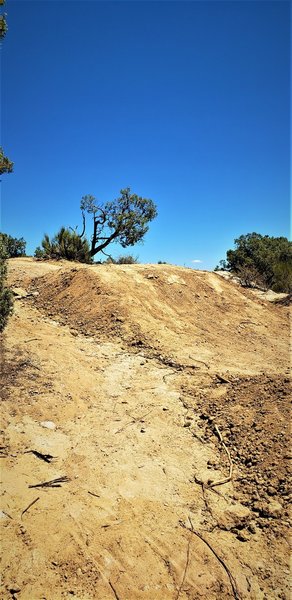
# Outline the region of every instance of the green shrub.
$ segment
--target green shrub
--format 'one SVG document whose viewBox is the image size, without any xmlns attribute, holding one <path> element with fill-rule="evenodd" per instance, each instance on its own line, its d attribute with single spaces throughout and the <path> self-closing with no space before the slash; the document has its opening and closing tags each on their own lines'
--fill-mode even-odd
<svg viewBox="0 0 292 600">
<path fill-rule="evenodd" d="M 110 256 L 104 261 L 104 264 L 137 264 L 138 262 L 138 257 L 134 257 L 131 255 L 126 255 L 122 256 L 122 254 L 120 257 L 114 258 Z"/>
<path fill-rule="evenodd" d="M 3 247 L 8 258 L 12 258 L 24 256 L 26 255 L 26 243 L 23 237 L 18 239 L 4 233 L 0 233 L 0 243 Z"/>
<path fill-rule="evenodd" d="M 62 226 L 58 233 L 50 239 L 46 233 L 41 243 L 42 244 L 42 248 L 38 246 L 35 251 L 34 255 L 36 258 L 55 259 L 63 259 L 85 263 L 91 263 L 92 261 L 88 242 L 86 238 L 82 238 L 74 231 L 72 231 Z"/>
<path fill-rule="evenodd" d="M 220 261 L 219 265 L 216 270 L 220 269 L 227 270 L 239 276 L 243 284 L 248 286 L 252 285 L 256 285 L 265 289 L 269 288 L 277 292 L 286 292 L 288 293 L 292 291 L 292 244 L 286 237 L 272 237 L 255 233 L 252 233 L 241 236 L 235 240 L 235 249 L 231 249 L 227 251 L 227 260 Z"/>
<path fill-rule="evenodd" d="M 118 264 L 137 264 L 138 262 L 138 257 L 135 257 L 131 255 L 126 255 L 122 256 L 122 255 L 115 259 L 115 263 Z"/>
<path fill-rule="evenodd" d="M 9 316 L 12 314 L 13 308 L 13 297 L 12 293 L 10 289 L 6 287 L 7 273 L 7 253 L 3 242 L 0 237 L 0 332 L 2 332 L 7 324 Z"/>
</svg>

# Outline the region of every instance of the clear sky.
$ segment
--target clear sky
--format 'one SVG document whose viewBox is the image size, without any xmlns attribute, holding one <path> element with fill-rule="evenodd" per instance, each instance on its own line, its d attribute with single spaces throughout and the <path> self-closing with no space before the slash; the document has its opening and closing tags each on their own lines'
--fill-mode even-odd
<svg viewBox="0 0 292 600">
<path fill-rule="evenodd" d="M 142 262 L 165 262 L 212 270 L 238 236 L 252 231 L 277 236 L 289 234 L 289 70 L 290 3 L 285 1 L 246 0 L 186 1 L 86 1 L 7 0 L 6 9 L 9 30 L 2 44 L 1 142 L 7 155 L 15 162 L 14 173 L 2 176 L 2 231 L 27 240 L 27 252 L 32 254 L 46 232 L 52 235 L 62 226 L 81 225 L 79 206 L 82 195 L 92 194 L 101 201 L 113 200 L 123 187 L 130 186 L 132 191 L 157 202 L 159 217 L 152 223 L 144 243 L 126 251 L 117 246 L 111 247 L 112 255 L 131 252 Z"/>
</svg>

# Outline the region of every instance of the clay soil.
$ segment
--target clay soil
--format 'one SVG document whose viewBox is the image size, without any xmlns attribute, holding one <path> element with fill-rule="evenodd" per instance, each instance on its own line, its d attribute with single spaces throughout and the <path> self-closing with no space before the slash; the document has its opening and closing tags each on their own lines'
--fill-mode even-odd
<svg viewBox="0 0 292 600">
<path fill-rule="evenodd" d="M 266 302 L 217 274 L 164 265 L 79 265 L 63 262 L 39 262 L 29 258 L 10 260 L 8 277 L 15 294 L 15 309 L 2 340 L 2 415 L 1 472 L 2 492 L 1 521 L 2 580 L 0 599 L 35 600 L 73 598 L 80 600 L 143 600 L 288 599 L 289 459 L 289 382 L 288 369 L 289 337 L 288 306 Z"/>
</svg>

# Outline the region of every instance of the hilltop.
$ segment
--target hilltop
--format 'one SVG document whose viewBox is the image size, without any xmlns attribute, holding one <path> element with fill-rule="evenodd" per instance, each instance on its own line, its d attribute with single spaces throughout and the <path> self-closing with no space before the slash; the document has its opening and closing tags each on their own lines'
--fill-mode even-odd
<svg viewBox="0 0 292 600">
<path fill-rule="evenodd" d="M 173 600 L 230 598 L 287 599 L 288 517 L 288 371 L 289 335 L 288 307 L 270 303 L 217 274 L 167 265 L 80 265 L 62 261 L 53 263 L 26 258 L 9 260 L 9 279 L 15 294 L 15 311 L 4 336 L 3 459 L 3 486 L 2 523 L 7 537 L 3 544 L 3 598 L 58 600 L 74 596 L 79 599 Z M 59 477 L 68 477 L 57 489 L 27 487 Z M 55 457 L 46 462 L 41 455 Z"/>
</svg>

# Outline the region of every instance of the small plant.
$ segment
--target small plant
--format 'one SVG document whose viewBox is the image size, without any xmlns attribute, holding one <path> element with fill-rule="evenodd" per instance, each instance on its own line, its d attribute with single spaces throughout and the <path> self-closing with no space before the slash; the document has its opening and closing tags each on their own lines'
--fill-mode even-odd
<svg viewBox="0 0 292 600">
<path fill-rule="evenodd" d="M 137 264 L 138 262 L 138 257 L 135 257 L 131 255 L 122 255 L 115 259 L 115 263 L 118 264 Z"/>
</svg>

